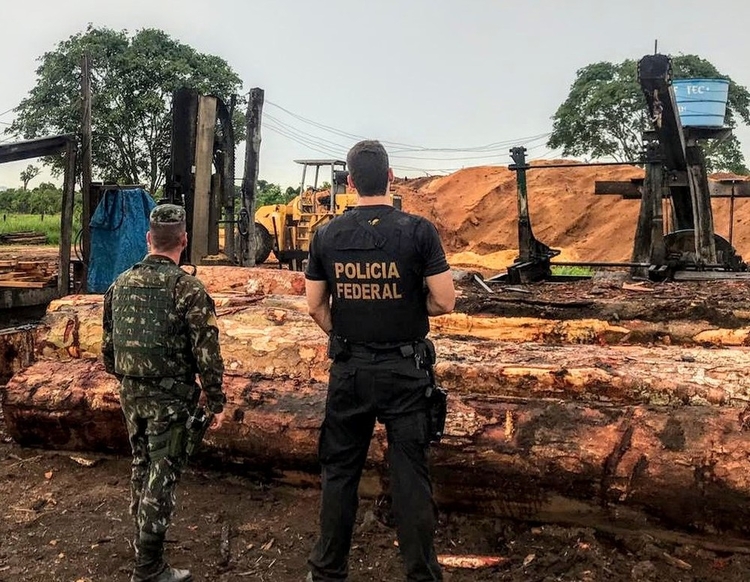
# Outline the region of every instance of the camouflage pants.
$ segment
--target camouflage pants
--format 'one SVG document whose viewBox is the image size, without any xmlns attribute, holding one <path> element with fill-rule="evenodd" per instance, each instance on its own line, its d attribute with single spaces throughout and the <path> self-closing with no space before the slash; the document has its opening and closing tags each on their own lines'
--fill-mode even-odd
<svg viewBox="0 0 750 582">
<path fill-rule="evenodd" d="M 163 391 L 154 383 L 124 377 L 120 391 L 121 406 L 125 417 L 132 452 L 131 495 L 130 512 L 134 519 L 139 540 L 148 539 L 153 544 L 162 545 L 175 507 L 175 489 L 186 462 L 184 440 L 177 429 L 185 426 L 190 407 L 195 404 Z"/>
</svg>

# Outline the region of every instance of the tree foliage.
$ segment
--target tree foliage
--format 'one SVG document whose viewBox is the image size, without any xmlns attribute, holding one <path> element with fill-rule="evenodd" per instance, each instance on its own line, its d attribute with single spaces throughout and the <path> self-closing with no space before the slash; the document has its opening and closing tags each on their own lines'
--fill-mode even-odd
<svg viewBox="0 0 750 582">
<path fill-rule="evenodd" d="M 257 196 L 255 204 L 256 209 L 266 205 L 285 204 L 299 194 L 299 188 L 288 187 L 284 191 L 280 185 L 268 182 L 259 178 L 257 185 Z"/>
<path fill-rule="evenodd" d="M 563 149 L 563 155 L 588 156 L 595 158 L 611 157 L 619 161 L 634 160 L 640 157 L 643 130 L 649 129 L 646 102 L 637 79 L 637 61 L 627 60 L 620 63 L 600 62 L 591 64 L 579 70 L 566 100 L 561 104 L 553 117 L 553 129 L 547 147 Z M 695 55 L 672 56 L 673 79 L 702 78 L 722 78 L 730 81 L 729 94 L 725 125 L 734 128 L 739 121 L 750 125 L 750 94 L 747 89 L 720 72 L 710 62 Z M 733 136 L 719 144 L 714 139 L 703 144 L 710 172 L 721 170 L 747 174 L 748 170 L 737 138 Z"/>
<path fill-rule="evenodd" d="M 201 93 L 216 95 L 229 104 L 230 96 L 241 90 L 241 80 L 224 59 L 215 56 L 202 54 L 159 30 L 143 29 L 130 36 L 127 32 L 89 26 L 87 30 L 59 43 L 55 50 L 45 53 L 40 59 L 36 84 L 17 109 L 16 121 L 5 131 L 28 139 L 47 135 L 80 132 L 81 116 L 81 60 L 84 53 L 90 54 L 92 74 L 92 160 L 95 173 L 104 181 L 135 184 L 146 183 L 152 193 L 163 184 L 168 164 L 171 133 L 171 93 L 182 86 L 195 89 Z M 236 118 L 235 135 L 240 138 L 245 134 L 241 115 Z M 44 161 L 53 165 L 53 170 L 61 171 L 62 160 L 51 158 Z"/>
<path fill-rule="evenodd" d="M 36 166 L 29 164 L 20 174 L 20 178 L 22 182 L 22 188 L 25 192 L 27 190 L 29 182 L 35 178 L 40 173 L 40 169 Z"/>
<path fill-rule="evenodd" d="M 0 191 L 0 212 L 11 214 L 56 214 L 61 212 L 62 202 L 62 190 L 53 184 L 44 182 L 31 190 L 21 188 L 15 189 L 8 189 Z"/>
</svg>

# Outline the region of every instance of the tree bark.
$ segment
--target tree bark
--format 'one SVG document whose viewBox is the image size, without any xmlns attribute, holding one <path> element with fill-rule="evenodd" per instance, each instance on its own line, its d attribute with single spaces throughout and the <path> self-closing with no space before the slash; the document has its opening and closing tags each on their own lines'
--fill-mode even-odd
<svg viewBox="0 0 750 582">
<path fill-rule="evenodd" d="M 743 407 L 750 399 L 750 350 L 744 347 L 713 349 L 668 345 L 609 345 L 611 338 L 632 336 L 634 321 L 556 320 L 457 314 L 432 320 L 439 357 L 435 372 L 450 394 L 446 438 L 431 454 L 438 502 L 445 507 L 527 519 L 599 526 L 615 523 L 644 524 L 649 517 L 659 517 L 663 523 L 707 531 L 722 529 L 746 535 L 750 516 L 750 433 L 743 431 L 746 415 Z M 203 459 L 240 463 L 281 480 L 314 481 L 317 470 L 317 439 L 325 402 L 328 365 L 325 336 L 307 316 L 302 275 L 278 270 L 201 267 L 197 272 L 214 294 L 226 367 L 227 418 L 221 430 L 209 433 Z M 101 350 L 101 296 L 70 296 L 52 303 L 36 338 L 37 362 L 14 376 L 5 389 L 3 409 L 9 433 L 21 444 L 75 450 L 128 452 L 115 379 L 106 374 L 98 358 Z M 369 491 L 382 491 L 387 485 L 386 439 L 379 427 L 368 459 Z M 701 334 L 733 334 L 744 345 L 746 329 L 709 330 L 707 322 L 682 320 L 668 325 L 697 326 Z"/>
<path fill-rule="evenodd" d="M 635 521 L 649 515 L 670 524 L 702 530 L 717 528 L 745 534 L 750 513 L 750 433 L 741 430 L 736 408 L 715 406 L 669 406 L 625 405 L 531 397 L 514 397 L 453 392 L 445 440 L 432 451 L 432 468 L 438 500 L 443 506 L 518 518 L 584 522 L 618 514 Z M 118 402 L 116 380 L 106 374 L 97 359 L 68 361 L 40 361 L 15 376 L 8 385 L 4 408 L 9 433 L 22 445 L 81 450 L 127 452 L 127 440 Z M 311 380 L 252 377 L 230 373 L 225 380 L 227 418 L 222 428 L 208 435 L 205 458 L 232 460 L 280 477 L 285 471 L 317 472 L 317 438 L 325 401 L 325 384 Z M 367 462 L 384 484 L 387 480 L 384 432 L 379 427 Z"/>
</svg>

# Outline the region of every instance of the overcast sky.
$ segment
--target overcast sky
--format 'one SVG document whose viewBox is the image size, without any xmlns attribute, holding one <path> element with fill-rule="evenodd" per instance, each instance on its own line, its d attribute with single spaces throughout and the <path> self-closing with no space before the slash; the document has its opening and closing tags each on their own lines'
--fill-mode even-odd
<svg viewBox="0 0 750 582">
<path fill-rule="evenodd" d="M 527 143 L 532 157 L 550 157 L 543 135 L 551 130 L 551 116 L 566 96 L 578 69 L 594 61 L 636 59 L 652 51 L 657 37 L 661 53 L 701 55 L 742 85 L 750 86 L 750 4 L 737 0 L 528 0 L 524 2 L 501 0 L 173 0 L 33 0 L 33 19 L 27 3 L 2 0 L 0 43 L 0 114 L 16 106 L 34 84 L 38 57 L 89 24 L 121 29 L 159 28 L 199 51 L 222 56 L 244 81 L 244 91 L 256 86 L 265 89 L 267 121 L 262 133 L 260 178 L 288 185 L 298 182 L 299 174 L 293 158 L 343 156 L 358 135 L 427 148 L 456 148 L 464 150 L 499 142 Z M 503 143 L 495 151 L 440 153 L 393 152 L 391 162 L 397 175 L 420 175 L 418 168 L 432 172 L 482 164 L 508 164 L 507 148 Z M 0 185 L 15 187 L 27 162 L 0 165 Z M 750 159 L 750 129 L 743 127 L 738 130 L 746 158 Z M 13 112 L 0 115 L 0 129 L 13 119 Z M 300 117 L 339 131 L 335 134 L 303 121 Z"/>
</svg>

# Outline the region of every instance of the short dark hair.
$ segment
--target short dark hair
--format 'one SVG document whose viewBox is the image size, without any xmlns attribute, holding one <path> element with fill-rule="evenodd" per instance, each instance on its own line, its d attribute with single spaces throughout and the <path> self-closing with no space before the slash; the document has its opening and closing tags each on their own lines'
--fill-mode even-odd
<svg viewBox="0 0 750 582">
<path fill-rule="evenodd" d="M 387 152 L 379 141 L 371 140 L 365 140 L 354 145 L 347 154 L 347 164 L 352 181 L 360 196 L 377 196 L 387 193 L 388 183 L 389 161 Z"/>
<path fill-rule="evenodd" d="M 150 231 L 152 250 L 166 251 L 170 252 L 180 247 L 181 243 L 182 234 L 186 232 L 186 226 L 184 222 L 164 223 L 158 223 L 150 222 Z"/>
</svg>

